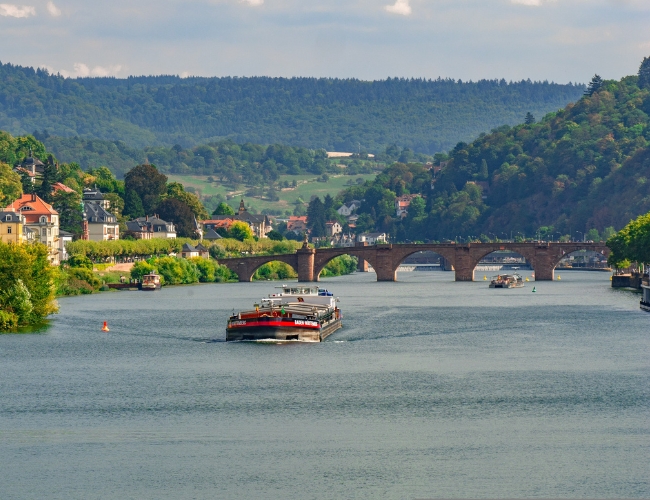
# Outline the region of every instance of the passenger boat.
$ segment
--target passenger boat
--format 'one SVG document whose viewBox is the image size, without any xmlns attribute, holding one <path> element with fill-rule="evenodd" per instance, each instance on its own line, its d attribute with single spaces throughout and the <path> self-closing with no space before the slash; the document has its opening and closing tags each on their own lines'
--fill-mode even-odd
<svg viewBox="0 0 650 500">
<path fill-rule="evenodd" d="M 140 289 L 144 291 L 151 291 L 156 290 L 161 288 L 160 276 L 157 273 L 153 272 L 147 275 L 143 275 L 141 284 Z"/>
<path fill-rule="evenodd" d="M 510 275 L 504 274 L 498 275 L 492 278 L 489 287 L 492 288 L 515 288 L 524 287 L 524 281 L 521 275 L 515 273 Z"/>
<path fill-rule="evenodd" d="M 271 294 L 254 305 L 254 309 L 234 314 L 228 319 L 226 341 L 233 341 L 286 340 L 319 342 L 338 329 L 342 327 L 342 314 L 336 304 L 339 300 L 328 291 L 315 286 L 283 286 L 278 293 Z"/>
</svg>

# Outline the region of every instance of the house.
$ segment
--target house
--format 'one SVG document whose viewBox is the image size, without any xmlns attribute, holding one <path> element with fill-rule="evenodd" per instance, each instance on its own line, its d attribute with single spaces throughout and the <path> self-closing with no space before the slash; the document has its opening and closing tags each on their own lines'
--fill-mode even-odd
<svg viewBox="0 0 650 500">
<path fill-rule="evenodd" d="M 251 228 L 253 235 L 259 238 L 265 238 L 268 233 L 272 230 L 272 225 L 268 216 L 264 215 L 251 214 L 245 207 L 244 201 L 242 198 L 237 215 L 215 215 L 211 220 L 200 221 L 204 228 L 208 229 L 212 229 L 216 232 L 217 229 L 222 228 L 228 230 L 235 221 L 245 222 Z"/>
<path fill-rule="evenodd" d="M 30 150 L 29 157 L 26 157 L 21 164 L 14 168 L 14 171 L 20 174 L 27 174 L 30 178 L 31 182 L 34 183 L 37 177 L 42 177 L 45 165 L 37 158 L 34 158 L 31 149 Z"/>
<path fill-rule="evenodd" d="M 0 211 L 0 240 L 4 243 L 14 243 L 19 244 L 23 242 L 25 238 L 23 227 L 24 227 L 24 217 L 19 211 Z"/>
<path fill-rule="evenodd" d="M 339 233 L 332 238 L 330 242 L 332 246 L 337 247 L 354 247 L 356 242 L 355 235 L 351 234 L 347 234 Z"/>
<path fill-rule="evenodd" d="M 54 208 L 35 194 L 24 194 L 4 210 L 10 212 L 20 212 L 24 219 L 23 225 L 33 231 L 34 237 L 34 241 L 39 241 L 48 247 L 49 253 L 49 259 L 52 264 L 57 265 L 60 263 L 59 245 L 59 214 Z"/>
<path fill-rule="evenodd" d="M 381 243 L 387 243 L 387 234 L 383 232 L 376 232 L 374 233 L 362 233 L 357 236 L 357 242 L 363 242 L 367 243 L 370 245 Z"/>
<path fill-rule="evenodd" d="M 86 188 L 83 192 L 83 201 L 85 218 L 83 239 L 93 241 L 97 241 L 118 240 L 120 229 L 116 217 L 108 211 L 110 207 L 110 201 L 104 198 L 103 194 L 99 190 Z"/>
<path fill-rule="evenodd" d="M 408 214 L 408 208 L 410 204 L 413 199 L 420 195 L 414 194 L 410 194 L 408 195 L 404 195 L 396 197 L 395 202 L 396 216 L 403 218 Z"/>
<path fill-rule="evenodd" d="M 341 224 L 337 221 L 327 221 L 326 224 L 326 231 L 328 236 L 334 236 L 342 232 L 342 228 Z"/>
<path fill-rule="evenodd" d="M 193 246 L 187 243 L 186 243 L 182 246 L 181 253 L 181 258 L 183 258 L 187 259 L 195 257 L 199 257 L 199 251 Z"/>
<path fill-rule="evenodd" d="M 361 205 L 361 201 L 357 200 L 353 200 L 346 204 L 343 204 L 338 210 L 337 208 L 337 213 L 338 213 L 343 216 L 346 217 L 352 214 L 352 212 L 359 208 Z"/>
<path fill-rule="evenodd" d="M 67 243 L 72 242 L 73 238 L 73 234 L 63 230 L 59 230 L 59 250 L 60 260 L 63 261 L 67 260 L 69 256 L 66 247 Z"/>
<path fill-rule="evenodd" d="M 200 243 L 198 244 L 197 244 L 195 248 L 196 250 L 199 254 L 198 256 L 205 259 L 209 259 L 209 252 L 207 248 Z"/>
<path fill-rule="evenodd" d="M 157 238 L 172 239 L 176 238 L 176 230 L 174 224 L 163 220 L 155 216 L 147 216 L 137 218 L 131 221 L 126 222 L 128 232 L 132 234 L 137 239 L 148 239 Z"/>
<path fill-rule="evenodd" d="M 291 231 L 297 234 L 303 233 L 307 231 L 307 216 L 290 216 L 287 222 L 287 231 Z"/>
</svg>

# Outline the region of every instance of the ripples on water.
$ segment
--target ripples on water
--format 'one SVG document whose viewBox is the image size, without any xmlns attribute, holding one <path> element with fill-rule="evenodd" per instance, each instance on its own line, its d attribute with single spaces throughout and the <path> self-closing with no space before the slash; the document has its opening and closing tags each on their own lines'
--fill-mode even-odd
<svg viewBox="0 0 650 500">
<path fill-rule="evenodd" d="M 489 290 L 486 283 L 454 283 L 452 273 L 400 273 L 398 283 L 375 283 L 373 273 L 325 280 L 324 284 L 341 297 L 345 327 L 320 344 L 224 342 L 226 316 L 270 292 L 272 283 L 213 285 L 170 288 L 157 293 L 117 292 L 61 300 L 61 311 L 40 334 L 0 336 L 0 498 L 297 498 L 554 497 L 648 497 L 650 374 L 648 356 L 650 314 L 639 311 L 637 295 L 609 289 L 608 274 L 563 272 L 561 282 L 529 284 L 522 290 Z M 108 321 L 111 333 L 99 332 L 103 320 Z"/>
</svg>

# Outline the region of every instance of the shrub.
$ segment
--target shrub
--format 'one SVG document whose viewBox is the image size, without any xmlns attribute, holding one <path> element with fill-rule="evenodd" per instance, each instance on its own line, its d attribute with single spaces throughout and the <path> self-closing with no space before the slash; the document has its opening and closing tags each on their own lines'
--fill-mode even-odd
<svg viewBox="0 0 650 500">
<path fill-rule="evenodd" d="M 130 274 L 132 279 L 141 281 L 143 276 L 157 270 L 153 265 L 148 262 L 144 261 L 135 262 L 131 269 Z"/>
<path fill-rule="evenodd" d="M 67 263 L 70 268 L 86 268 L 92 270 L 93 268 L 93 263 L 89 258 L 84 255 L 72 255 L 68 258 Z"/>
<path fill-rule="evenodd" d="M 9 331 L 14 330 L 18 327 L 19 323 L 18 316 L 14 313 L 8 311 L 0 310 L 0 331 Z"/>
</svg>

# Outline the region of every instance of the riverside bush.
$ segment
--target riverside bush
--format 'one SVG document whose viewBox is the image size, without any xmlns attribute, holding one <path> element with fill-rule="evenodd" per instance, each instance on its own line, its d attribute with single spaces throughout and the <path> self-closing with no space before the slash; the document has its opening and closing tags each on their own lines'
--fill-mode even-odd
<svg viewBox="0 0 650 500">
<path fill-rule="evenodd" d="M 57 269 L 51 265 L 48 259 L 48 248 L 39 243 L 20 245 L 0 243 L 0 330 L 12 330 L 18 327 L 38 323 L 50 314 L 57 312 L 58 308 L 55 299 L 55 280 L 57 276 Z"/>
</svg>

